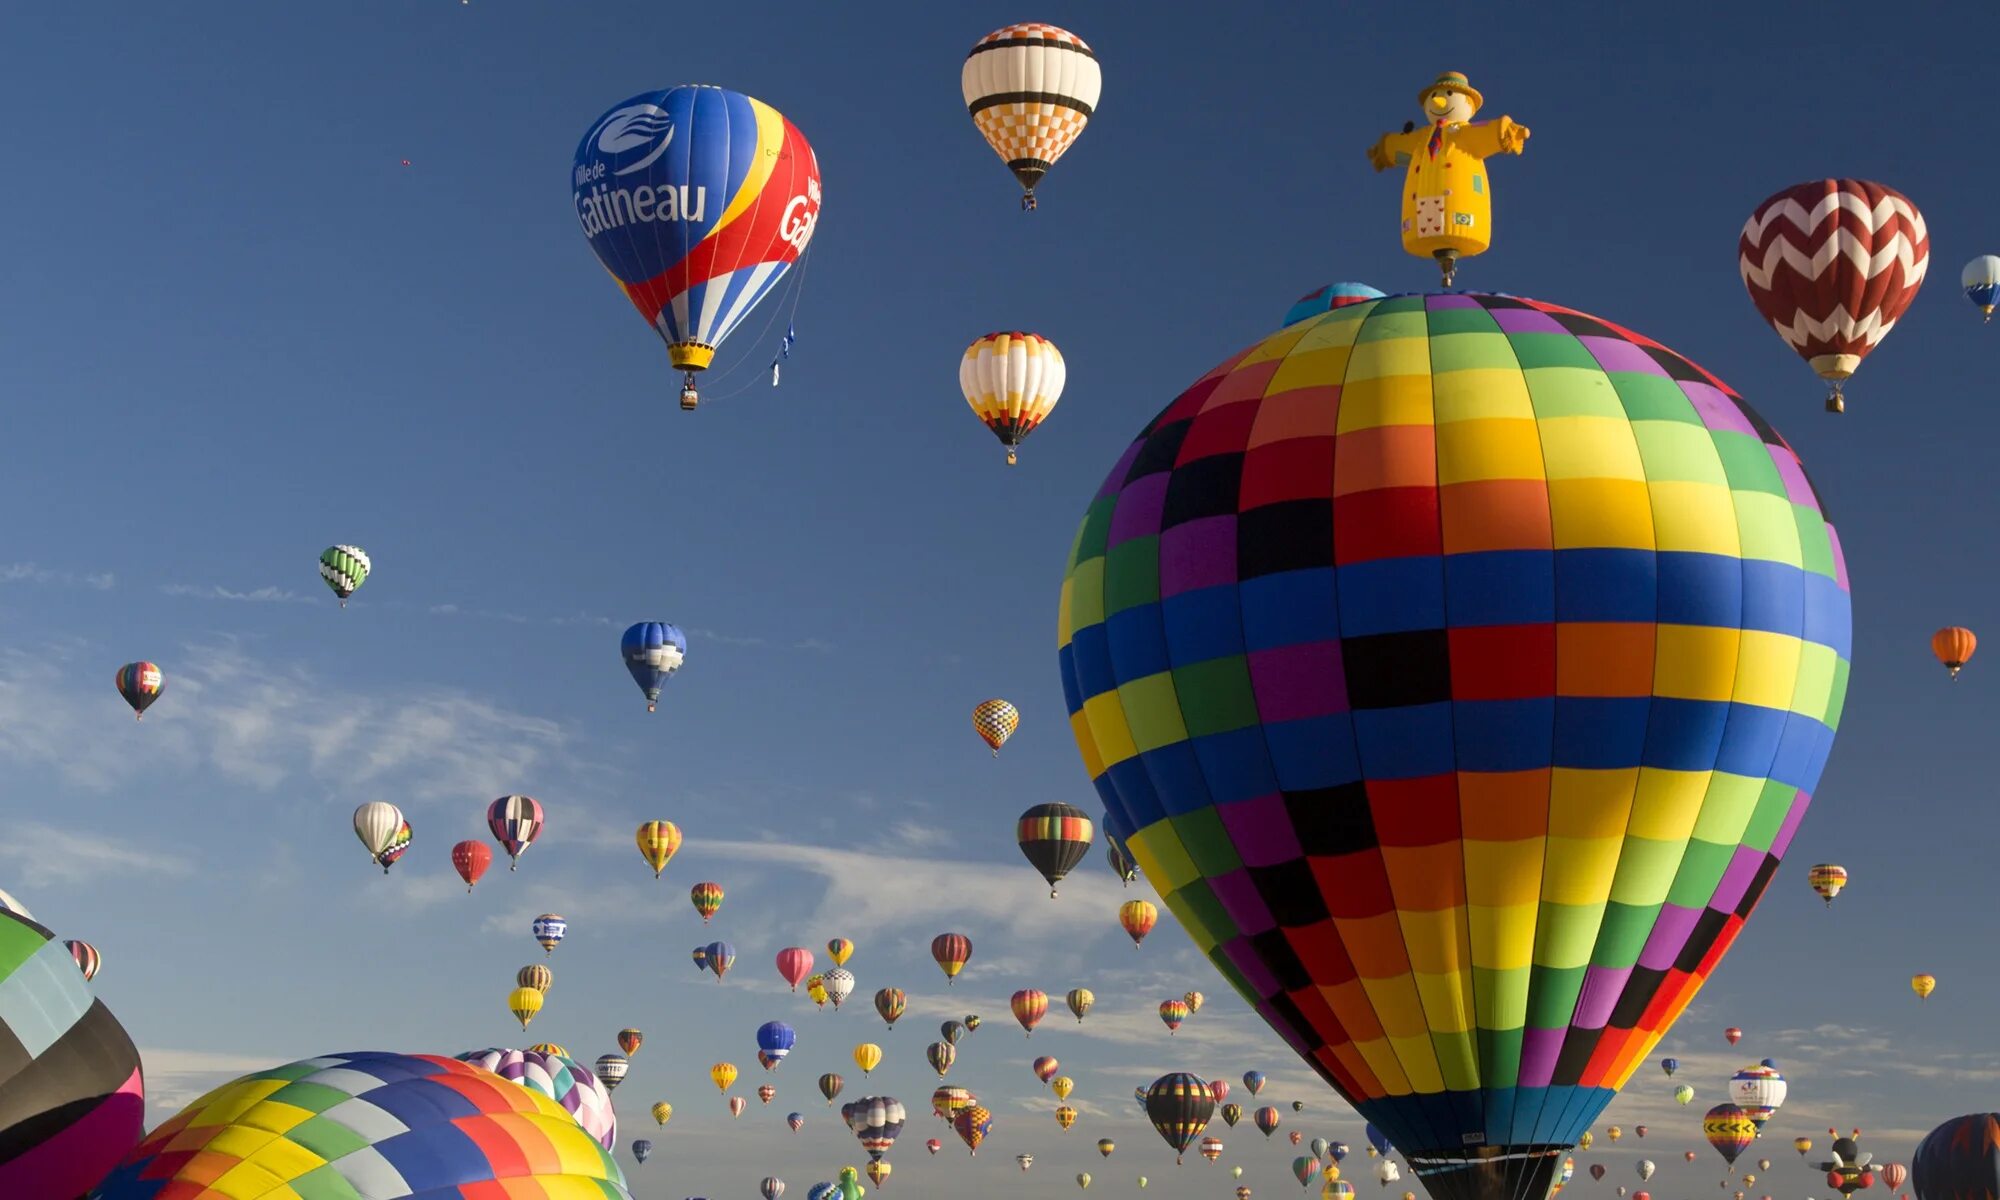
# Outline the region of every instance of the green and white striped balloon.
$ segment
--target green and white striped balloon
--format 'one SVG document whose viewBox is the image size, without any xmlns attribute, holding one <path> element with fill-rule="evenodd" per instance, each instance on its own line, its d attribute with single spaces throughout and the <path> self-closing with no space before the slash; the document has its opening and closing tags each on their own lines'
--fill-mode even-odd
<svg viewBox="0 0 2000 1200">
<path fill-rule="evenodd" d="M 344 605 L 348 597 L 365 582 L 370 572 L 371 564 L 368 555 L 360 547 L 349 545 L 336 545 L 324 550 L 319 559 L 319 574 Z"/>
</svg>

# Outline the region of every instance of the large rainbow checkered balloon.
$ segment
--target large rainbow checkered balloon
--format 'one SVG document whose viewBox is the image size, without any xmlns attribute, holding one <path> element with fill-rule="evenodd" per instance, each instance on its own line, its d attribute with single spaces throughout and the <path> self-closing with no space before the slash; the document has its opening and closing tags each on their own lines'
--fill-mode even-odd
<svg viewBox="0 0 2000 1200">
<path fill-rule="evenodd" d="M 1633 332 L 1552 304 L 1498 295 L 1402 295 L 1345 306 L 1281 330 L 1215 368 L 1153 419 L 1112 470 L 1079 529 L 1062 592 L 1059 660 L 1074 732 L 1110 820 L 1168 906 L 1219 970 L 1320 1074 L 1388 1136 L 1440 1200 L 1545 1195 L 1562 1159 L 1698 991 L 1769 884 L 1827 758 L 1846 688 L 1850 651 L 1849 585 L 1837 537 L 1793 450 L 1727 386 L 1686 359 Z"/>
<path fill-rule="evenodd" d="M 281 1197 L 364 1197 L 371 1200 L 481 1200 L 504 1195 L 509 1200 L 631 1200 L 621 1170 L 611 1155 L 553 1098 L 466 1063 L 440 1056 L 358 1052 L 309 1059 L 244 1076 L 209 1093 L 152 1132 L 94 1193 L 90 1200 L 251 1200 Z"/>
</svg>

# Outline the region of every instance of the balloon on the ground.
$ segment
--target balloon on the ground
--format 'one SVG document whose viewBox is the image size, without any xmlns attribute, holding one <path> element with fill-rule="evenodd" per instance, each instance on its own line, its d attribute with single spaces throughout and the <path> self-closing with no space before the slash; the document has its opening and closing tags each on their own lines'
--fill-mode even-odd
<svg viewBox="0 0 2000 1200">
<path fill-rule="evenodd" d="M 441 1056 L 359 1052 L 308 1059 L 244 1076 L 201 1097 L 153 1131 L 92 1195 L 97 1200 L 151 1200 L 159 1196 L 203 1200 L 246 1200 L 273 1195 L 378 1196 L 534 1195 L 630 1200 L 623 1174 L 612 1155 L 557 1102 L 535 1088 L 516 1085 L 476 1066 Z"/>
<path fill-rule="evenodd" d="M 1061 678 L 1084 764 L 1146 874 L 1209 960 L 1337 1091 L 1392 1140 L 1434 1194 L 1541 1193 L 1559 1166 L 1555 1156 L 1508 1149 L 1573 1146 L 1656 1044 L 1735 940 L 1802 821 L 1841 712 L 1851 640 L 1847 580 L 1839 543 L 1794 452 L 1743 400 L 1694 364 L 1641 335 L 1555 304 L 1493 295 L 1410 295 L 1354 304 L 1281 331 L 1227 360 L 1169 405 L 1128 448 L 1091 504 L 1075 540 L 1058 613 Z M 1607 793 L 1593 781 L 1652 770 L 1691 773 L 1726 820 L 1670 831 L 1663 791 Z"/>
</svg>

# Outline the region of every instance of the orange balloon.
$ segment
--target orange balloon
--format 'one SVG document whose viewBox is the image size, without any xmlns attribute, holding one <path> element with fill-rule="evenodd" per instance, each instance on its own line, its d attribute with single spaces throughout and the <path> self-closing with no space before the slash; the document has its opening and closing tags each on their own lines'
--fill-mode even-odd
<svg viewBox="0 0 2000 1200">
<path fill-rule="evenodd" d="M 1931 640 L 1931 646 L 1935 655 L 1955 679 L 1960 670 L 1970 659 L 1976 650 L 1977 638 L 1971 630 L 1961 627 L 1946 627 L 1936 631 Z"/>
</svg>

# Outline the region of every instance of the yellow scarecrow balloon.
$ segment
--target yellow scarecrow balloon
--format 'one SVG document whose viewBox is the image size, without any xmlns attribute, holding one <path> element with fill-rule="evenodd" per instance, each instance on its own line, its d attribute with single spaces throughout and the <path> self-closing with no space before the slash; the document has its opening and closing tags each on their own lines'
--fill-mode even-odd
<svg viewBox="0 0 2000 1200">
<path fill-rule="evenodd" d="M 1483 253 L 1491 244 L 1491 190 L 1484 159 L 1499 153 L 1520 154 L 1531 131 L 1505 115 L 1493 122 L 1474 124 L 1470 120 L 1483 103 L 1483 97 L 1460 72 L 1445 72 L 1418 96 L 1426 120 L 1422 127 L 1411 121 L 1400 133 L 1384 134 L 1369 151 L 1369 160 L 1378 172 L 1401 163 L 1407 167 L 1401 210 L 1401 238 L 1405 251 L 1414 256 L 1436 258 L 1445 288 L 1452 285 L 1457 259 Z"/>
</svg>

